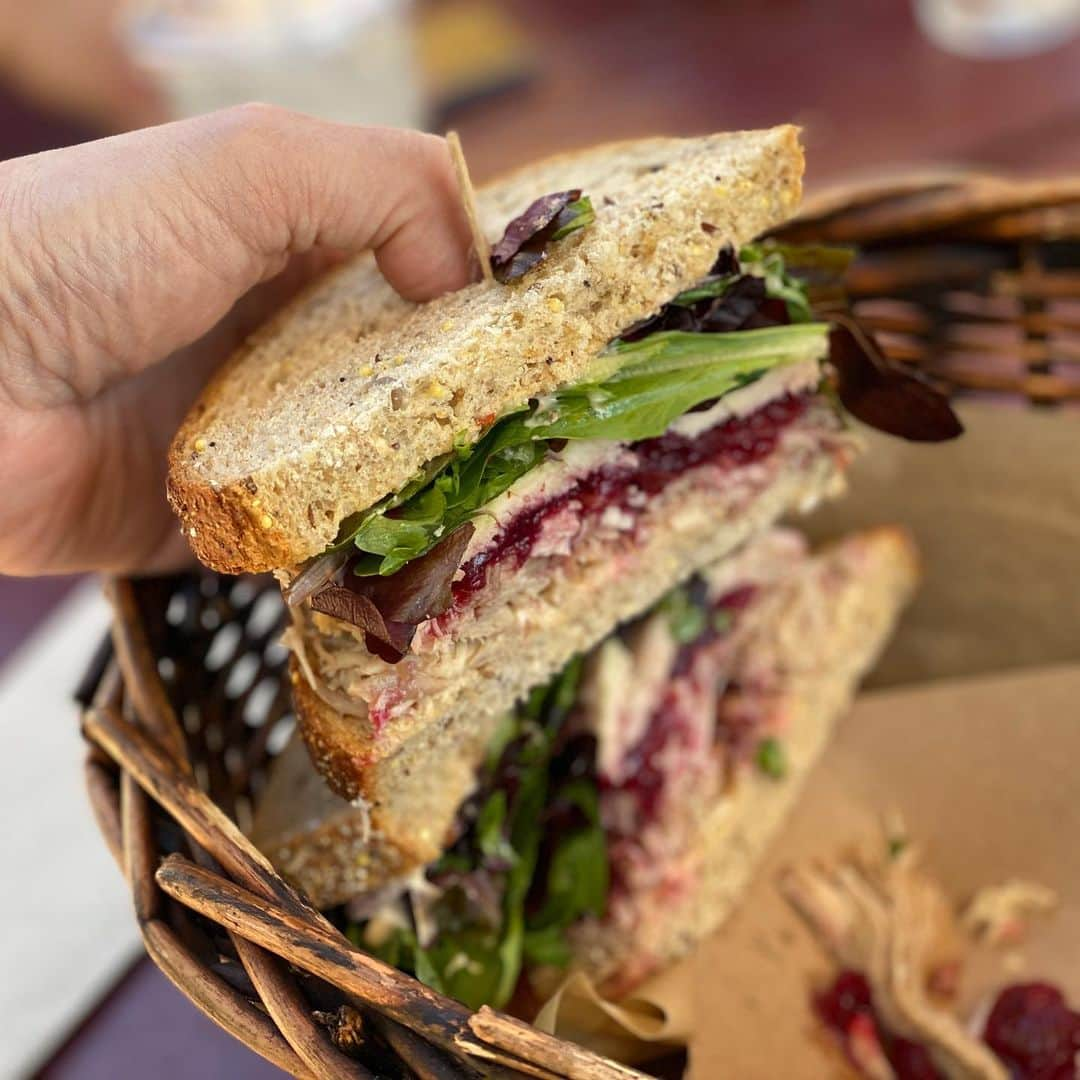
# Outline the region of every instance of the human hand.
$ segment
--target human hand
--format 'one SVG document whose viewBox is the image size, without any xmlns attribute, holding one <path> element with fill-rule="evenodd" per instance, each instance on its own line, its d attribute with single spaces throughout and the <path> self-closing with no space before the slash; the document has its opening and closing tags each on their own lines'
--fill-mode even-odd
<svg viewBox="0 0 1080 1080">
<path fill-rule="evenodd" d="M 371 248 L 388 280 L 407 298 L 424 299 L 465 285 L 470 277 L 469 230 L 444 140 L 416 133 L 332 124 L 266 106 L 244 106 L 208 116 L 0 164 L 0 573 L 29 574 L 80 570 L 155 571 L 176 566 L 189 556 L 164 497 L 165 451 L 173 433 L 210 371 L 289 293 L 341 253 Z"/>
<path fill-rule="evenodd" d="M 0 75 L 31 100 L 56 111 L 73 115 L 113 132 L 154 124 L 165 119 L 165 105 L 152 80 L 138 70 L 122 45 L 117 24 L 127 0 L 0 0 Z"/>
</svg>

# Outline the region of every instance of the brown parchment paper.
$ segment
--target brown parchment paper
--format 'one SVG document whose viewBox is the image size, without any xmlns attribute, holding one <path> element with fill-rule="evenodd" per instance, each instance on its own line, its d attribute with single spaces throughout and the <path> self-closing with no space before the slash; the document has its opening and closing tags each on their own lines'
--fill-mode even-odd
<svg viewBox="0 0 1080 1080">
<path fill-rule="evenodd" d="M 869 447 L 852 472 L 850 495 L 798 523 L 817 541 L 881 522 L 905 524 L 915 536 L 925 562 L 922 588 L 867 686 L 917 686 L 909 691 L 866 694 L 846 721 L 733 919 L 691 958 L 640 987 L 629 1001 L 605 1003 L 585 979 L 575 976 L 537 1018 L 540 1025 L 627 1061 L 643 1062 L 662 1044 L 690 1041 L 693 1078 L 849 1076 L 843 1059 L 813 1021 L 808 1008 L 811 984 L 829 971 L 828 962 L 775 889 L 777 868 L 812 854 L 834 858 L 850 845 L 880 835 L 881 813 L 899 809 L 934 871 L 957 900 L 1011 877 L 1028 877 L 1060 890 L 1064 905 L 1039 931 L 1022 956 L 1032 974 L 1052 977 L 1080 1000 L 1080 779 L 1070 782 L 1080 758 L 1080 668 L 1067 665 L 1080 660 L 1080 416 L 990 403 L 961 408 L 966 436 L 945 446 L 917 446 L 866 432 Z M 970 971 L 969 1000 L 1002 975 L 997 962 Z M 1020 673 L 1057 663 L 1060 669 Z"/>
<path fill-rule="evenodd" d="M 826 980 L 833 966 L 775 887 L 783 867 L 817 857 L 832 858 L 880 831 L 880 812 L 898 809 L 924 854 L 925 864 L 958 904 L 982 887 L 1016 877 L 1043 883 L 1057 891 L 1062 903 L 1054 913 L 1032 924 L 1026 944 L 1012 956 L 1023 965 L 989 964 L 967 969 L 961 996 L 961 1013 L 1001 983 L 1036 977 L 1055 981 L 1073 1002 L 1080 1000 L 1080 790 L 1076 777 L 1080 753 L 1080 666 L 944 682 L 928 687 L 874 692 L 863 697 L 816 771 L 778 843 L 773 846 L 734 918 L 684 966 L 699 1009 L 690 1046 L 690 1074 L 695 1080 L 850 1077 L 843 1059 L 812 1016 L 809 999 L 814 983 Z"/>
<path fill-rule="evenodd" d="M 869 432 L 867 450 L 852 468 L 849 494 L 799 522 L 813 539 L 825 539 L 851 529 L 887 522 L 903 523 L 913 532 L 924 559 L 924 581 L 892 644 L 866 683 L 868 687 L 899 685 L 937 678 L 1080 660 L 1080 412 L 980 403 L 959 410 L 967 432 L 955 442 L 933 446 L 910 444 Z"/>
</svg>

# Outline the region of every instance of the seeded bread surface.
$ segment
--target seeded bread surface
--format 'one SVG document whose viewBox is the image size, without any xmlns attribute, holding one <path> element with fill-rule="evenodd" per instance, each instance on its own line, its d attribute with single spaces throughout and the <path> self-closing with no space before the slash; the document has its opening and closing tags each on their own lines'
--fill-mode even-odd
<svg viewBox="0 0 1080 1080">
<path fill-rule="evenodd" d="M 743 243 L 790 218 L 800 199 L 803 158 L 795 127 L 784 126 L 762 131 L 611 144 L 550 159 L 512 174 L 478 192 L 479 217 L 488 239 L 497 240 L 509 220 L 540 195 L 577 186 L 590 196 L 597 213 L 594 224 L 553 245 L 541 266 L 513 284 L 480 283 L 422 305 L 405 302 L 384 282 L 371 255 L 362 255 L 320 280 L 254 335 L 209 383 L 178 432 L 170 451 L 168 494 L 194 552 L 204 563 L 221 572 L 257 572 L 295 566 L 333 542 L 341 520 L 403 486 L 430 459 L 449 451 L 458 437 L 474 438 L 491 419 L 542 393 L 584 379 L 611 338 L 707 274 L 721 245 Z"/>
</svg>

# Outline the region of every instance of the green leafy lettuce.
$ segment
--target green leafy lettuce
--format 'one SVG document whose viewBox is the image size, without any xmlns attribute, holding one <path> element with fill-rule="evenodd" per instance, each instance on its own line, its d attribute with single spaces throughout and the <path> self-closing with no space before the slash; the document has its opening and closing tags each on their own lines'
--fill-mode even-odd
<svg viewBox="0 0 1080 1080">
<path fill-rule="evenodd" d="M 767 295 L 785 301 L 792 322 L 811 321 L 814 317 L 811 301 L 824 298 L 811 295 L 821 290 L 813 279 L 819 276 L 832 283 L 839 281 L 854 255 L 854 248 L 817 245 L 784 245 L 768 239 L 758 243 L 745 245 L 738 254 L 743 272 L 763 278 Z M 793 267 L 799 271 L 798 275 L 790 273 Z"/>
<path fill-rule="evenodd" d="M 562 965 L 569 961 L 565 930 L 585 914 L 601 915 L 606 907 L 609 876 L 605 837 L 600 823 L 597 790 L 590 782 L 578 778 L 553 786 L 549 774 L 558 735 L 576 697 L 582 666 L 574 661 L 552 684 L 538 690 L 511 716 L 494 741 L 480 780 L 480 790 L 488 791 L 467 833 L 428 872 L 429 880 L 449 882 L 432 910 L 438 930 L 433 941 L 422 947 L 413 928 L 399 928 L 374 950 L 386 961 L 413 973 L 422 981 L 474 1008 L 486 1003 L 499 1007 L 511 997 L 525 962 Z M 546 859 L 544 874 L 539 873 L 546 806 L 574 807 L 582 824 L 560 832 Z M 496 912 L 486 914 L 467 902 L 470 876 L 483 875 L 485 888 L 499 896 Z M 494 787 L 503 769 L 513 769 L 514 785 Z M 362 945 L 362 932 L 353 927 L 351 937 Z"/>
<path fill-rule="evenodd" d="M 759 743 L 755 755 L 755 761 L 760 771 L 772 779 L 783 779 L 787 773 L 787 757 L 782 743 L 774 737 L 766 737 Z"/>
<path fill-rule="evenodd" d="M 825 324 L 804 323 L 722 334 L 664 331 L 634 342 L 613 342 L 610 357 L 617 367 L 605 380 L 569 386 L 497 421 L 474 445 L 460 447 L 404 490 L 347 523 L 338 544 L 352 544 L 363 554 L 355 566 L 355 573 L 389 575 L 423 554 L 544 460 L 550 440 L 579 439 L 641 440 L 661 435 L 673 421 L 693 407 L 747 385 L 775 367 L 804 359 L 823 350 Z"/>
<path fill-rule="evenodd" d="M 709 612 L 695 601 L 686 587 L 677 587 L 665 596 L 656 609 L 666 617 L 672 637 L 678 644 L 687 644 L 697 640 L 706 629 L 710 618 Z"/>
<path fill-rule="evenodd" d="M 595 211 L 590 198 L 586 196 L 582 196 L 565 207 L 556 220 L 556 227 L 548 239 L 552 241 L 558 241 L 591 224 L 595 219 Z"/>
</svg>

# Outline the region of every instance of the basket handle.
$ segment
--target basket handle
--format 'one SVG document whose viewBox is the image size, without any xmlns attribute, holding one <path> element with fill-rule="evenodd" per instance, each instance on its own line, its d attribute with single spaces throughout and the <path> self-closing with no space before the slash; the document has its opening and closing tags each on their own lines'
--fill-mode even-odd
<svg viewBox="0 0 1080 1080">
<path fill-rule="evenodd" d="M 328 933 L 202 868 L 180 855 L 169 855 L 155 875 L 159 886 L 177 901 L 239 935 L 288 960 L 293 965 L 327 981 L 359 999 L 376 1002 L 386 1015 L 437 1043 L 548 1080 L 640 1080 L 645 1074 L 601 1057 L 485 1007 L 475 1014 L 413 980 L 403 981 L 396 970 L 345 943 L 342 947 L 340 935 Z"/>
</svg>

